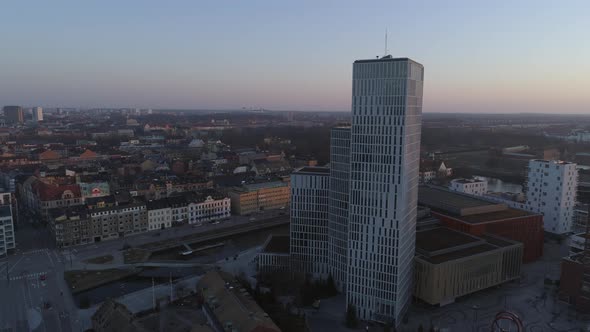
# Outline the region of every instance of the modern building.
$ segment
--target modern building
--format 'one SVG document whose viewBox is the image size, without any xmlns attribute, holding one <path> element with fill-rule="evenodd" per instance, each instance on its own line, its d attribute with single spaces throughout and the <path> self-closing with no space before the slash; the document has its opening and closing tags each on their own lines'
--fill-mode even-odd
<svg viewBox="0 0 590 332">
<path fill-rule="evenodd" d="M 291 198 L 290 221 L 290 248 L 292 263 L 296 271 L 302 272 L 316 279 L 325 279 L 329 276 L 328 261 L 328 201 L 329 197 L 330 169 L 325 167 L 304 167 L 291 174 Z"/>
<path fill-rule="evenodd" d="M 239 215 L 245 215 L 264 210 L 278 209 L 288 207 L 290 202 L 290 188 L 288 182 L 280 181 L 275 181 L 271 182 L 267 182 L 243 185 L 239 187 L 235 187 L 229 190 L 228 194 L 231 200 L 232 213 Z"/>
<path fill-rule="evenodd" d="M 416 232 L 416 256 L 415 297 L 429 304 L 442 306 L 454 302 L 456 298 L 519 278 L 522 264 L 523 247 L 521 243 L 487 234 L 478 237 L 443 227 L 437 227 Z"/>
<path fill-rule="evenodd" d="M 486 180 L 482 179 L 468 179 L 460 178 L 451 180 L 449 187 L 451 190 L 467 194 L 478 196 L 482 196 L 487 193 L 488 189 L 488 185 Z"/>
<path fill-rule="evenodd" d="M 347 284 L 348 250 L 348 231 L 349 209 L 350 169 L 350 144 L 351 126 L 340 126 L 331 129 L 330 164 L 330 184 L 328 218 L 328 261 L 333 278 L 339 291 L 344 292 Z"/>
<path fill-rule="evenodd" d="M 290 236 L 284 235 L 270 235 L 263 245 L 261 250 L 256 257 L 257 271 L 264 273 L 279 273 L 284 272 L 289 273 L 291 269 L 290 240 Z"/>
<path fill-rule="evenodd" d="M 4 256 L 7 255 L 8 251 L 15 248 L 15 241 L 14 222 L 13 211 L 11 203 L 11 193 L 0 193 L 0 256 Z"/>
<path fill-rule="evenodd" d="M 493 202 L 474 196 L 451 191 L 445 188 L 426 186 L 421 186 L 419 190 L 419 204 L 429 208 L 432 215 L 440 220 L 444 226 L 480 237 L 485 234 L 491 234 L 514 241 L 523 242 L 523 261 L 528 263 L 542 257 L 544 240 L 543 219 L 542 214 L 511 208 L 504 204 Z"/>
<path fill-rule="evenodd" d="M 3 109 L 4 114 L 6 123 L 12 124 L 19 123 L 23 123 L 24 121 L 24 113 L 22 107 L 18 106 L 4 106 Z"/>
<path fill-rule="evenodd" d="M 39 122 L 43 121 L 43 109 L 40 107 L 33 107 L 32 110 L 32 115 L 33 121 Z"/>
<path fill-rule="evenodd" d="M 346 296 L 348 305 L 354 306 L 360 319 L 394 322 L 397 326 L 406 311 L 412 296 L 418 187 L 418 176 L 420 156 L 421 119 L 424 69 L 422 65 L 410 59 L 386 56 L 376 59 L 355 61 L 353 67 L 350 187 L 348 259 Z"/>
<path fill-rule="evenodd" d="M 530 160 L 528 167 L 528 172 L 526 185 L 527 205 L 528 210 L 544 214 L 544 227 L 547 232 L 558 234 L 564 234 L 572 231 L 577 192 L 578 178 L 578 172 L 576 168 L 576 164 L 562 161 L 534 160 Z"/>
</svg>

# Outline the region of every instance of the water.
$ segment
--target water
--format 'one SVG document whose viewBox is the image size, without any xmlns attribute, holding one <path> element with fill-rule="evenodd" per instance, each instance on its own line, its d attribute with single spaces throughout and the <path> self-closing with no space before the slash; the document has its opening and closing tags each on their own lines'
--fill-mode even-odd
<svg viewBox="0 0 590 332">
<path fill-rule="evenodd" d="M 509 182 L 503 181 L 497 178 L 488 177 L 482 176 L 474 176 L 475 178 L 480 179 L 486 180 L 488 183 L 488 191 L 497 192 L 501 192 L 522 193 L 523 191 L 523 186 L 520 184 Z"/>
<path fill-rule="evenodd" d="M 156 285 L 169 282 L 170 275 L 174 280 L 192 275 L 200 275 L 204 273 L 203 269 L 199 267 L 173 268 L 159 267 L 157 268 L 147 268 L 137 275 L 128 277 L 121 280 L 97 287 L 74 295 L 75 302 L 79 306 L 82 299 L 87 300 L 91 305 L 103 302 L 106 298 L 115 298 L 147 288 L 152 286 L 152 277 Z M 196 262 L 207 264 L 216 262 L 227 257 L 229 259 L 239 252 L 250 248 L 262 245 L 270 234 L 289 234 L 289 225 L 283 225 L 267 229 L 234 236 L 225 240 L 225 245 L 221 247 L 208 250 L 201 253 L 188 257 L 182 257 L 179 253 L 181 247 L 174 248 L 154 254 L 151 258 L 153 260 L 176 260 Z M 216 240 L 211 243 L 219 242 L 222 240 Z"/>
</svg>

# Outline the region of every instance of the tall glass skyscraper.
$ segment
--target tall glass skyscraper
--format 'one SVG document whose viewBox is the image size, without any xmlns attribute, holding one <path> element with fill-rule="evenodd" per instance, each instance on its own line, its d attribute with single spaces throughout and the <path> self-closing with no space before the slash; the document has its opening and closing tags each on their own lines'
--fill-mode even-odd
<svg viewBox="0 0 590 332">
<path fill-rule="evenodd" d="M 329 203 L 328 226 L 328 240 L 329 244 L 328 259 L 330 270 L 338 290 L 342 292 L 346 291 L 347 274 L 348 230 L 349 208 L 350 168 L 350 144 L 351 126 L 340 126 L 332 128 L 331 132 L 330 153 L 330 180 Z"/>
<path fill-rule="evenodd" d="M 363 319 L 383 321 L 394 321 L 398 324 L 411 299 L 413 275 L 420 143 L 423 84 L 424 71 L 422 65 L 410 59 L 386 57 L 376 59 L 355 61 L 353 66 L 352 117 L 350 144 L 350 181 L 348 215 L 348 261 L 346 283 L 347 303 L 355 306 L 358 316 Z"/>
</svg>

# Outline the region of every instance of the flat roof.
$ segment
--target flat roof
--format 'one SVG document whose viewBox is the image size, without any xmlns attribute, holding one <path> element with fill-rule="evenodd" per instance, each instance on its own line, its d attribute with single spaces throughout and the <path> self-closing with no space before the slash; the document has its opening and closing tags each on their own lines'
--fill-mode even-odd
<svg viewBox="0 0 590 332">
<path fill-rule="evenodd" d="M 493 202 L 478 198 L 471 195 L 451 191 L 445 188 L 441 188 L 430 186 L 419 186 L 418 200 L 419 204 L 429 207 L 432 209 L 445 211 L 454 214 L 461 215 L 506 210 L 507 206 L 504 204 Z"/>
<path fill-rule="evenodd" d="M 502 238 L 494 235 L 485 234 L 480 237 L 465 233 L 445 227 L 438 227 L 416 232 L 416 256 L 423 260 L 433 264 L 438 264 L 475 255 L 500 249 L 505 247 L 516 246 L 522 246 L 521 243 Z"/>
<path fill-rule="evenodd" d="M 445 254 L 433 256 L 434 257 L 421 256 L 421 258 L 431 263 L 436 264 L 442 263 L 462 258 L 471 256 L 482 253 L 490 252 L 495 250 L 499 248 L 490 244 L 485 243 L 483 244 L 454 251 Z"/>
<path fill-rule="evenodd" d="M 326 167 L 312 166 L 306 166 L 299 169 L 292 173 L 295 174 L 305 174 L 324 175 L 329 175 L 330 173 L 330 168 Z"/>
<path fill-rule="evenodd" d="M 489 212 L 485 213 L 461 216 L 456 216 L 455 218 L 468 223 L 472 224 L 476 224 L 495 221 L 515 218 L 527 216 L 539 215 L 539 214 L 517 209 L 507 208 L 506 210 L 500 211 Z"/>
<path fill-rule="evenodd" d="M 416 232 L 416 248 L 421 251 L 428 252 L 433 252 L 454 247 L 463 246 L 461 245 L 471 244 L 482 241 L 482 239 L 457 231 L 444 227 L 439 227 Z"/>
<path fill-rule="evenodd" d="M 274 181 L 272 182 L 267 182 L 250 184 L 246 184 L 241 187 L 238 187 L 238 190 L 242 190 L 250 192 L 251 191 L 256 191 L 261 189 L 270 188 L 283 187 L 288 186 L 288 183 L 280 181 Z"/>
<path fill-rule="evenodd" d="M 402 58 L 394 58 L 390 55 L 387 55 L 382 57 L 373 59 L 362 59 L 354 61 L 354 63 L 364 63 L 385 62 L 407 62 L 409 61 L 417 63 L 417 62 L 406 57 Z"/>
</svg>

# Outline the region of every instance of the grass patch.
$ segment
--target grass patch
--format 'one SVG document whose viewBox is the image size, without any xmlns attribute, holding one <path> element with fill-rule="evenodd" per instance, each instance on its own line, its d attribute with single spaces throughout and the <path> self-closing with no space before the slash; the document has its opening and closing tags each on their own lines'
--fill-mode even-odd
<svg viewBox="0 0 590 332">
<path fill-rule="evenodd" d="M 94 270 L 72 270 L 64 272 L 64 279 L 73 293 L 81 292 L 105 284 L 139 273 L 142 269 L 137 269 L 116 269 Z"/>
<path fill-rule="evenodd" d="M 126 264 L 142 263 L 148 260 L 151 254 L 149 250 L 142 249 L 136 248 L 130 248 L 132 249 L 128 249 L 123 252 L 124 262 Z"/>
<path fill-rule="evenodd" d="M 111 255 L 103 255 L 105 256 L 101 256 L 88 259 L 84 261 L 85 263 L 94 264 L 105 264 L 113 261 L 114 257 Z"/>
</svg>

